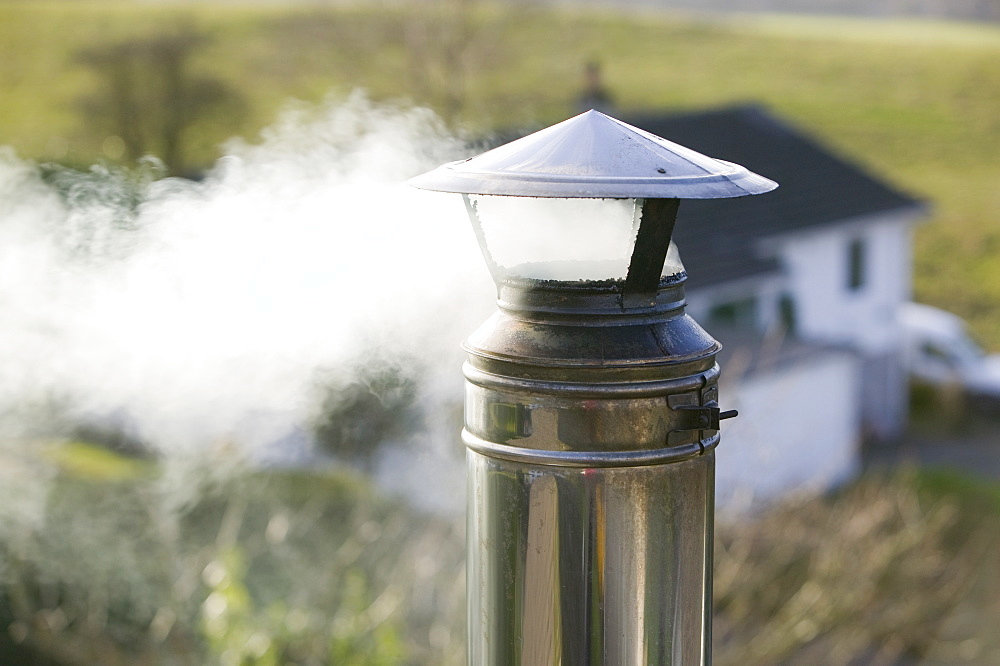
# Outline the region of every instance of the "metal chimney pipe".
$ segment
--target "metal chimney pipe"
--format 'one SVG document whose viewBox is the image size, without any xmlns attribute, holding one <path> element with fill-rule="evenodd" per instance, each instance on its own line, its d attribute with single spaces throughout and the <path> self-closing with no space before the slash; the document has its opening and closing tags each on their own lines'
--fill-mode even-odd
<svg viewBox="0 0 1000 666">
<path fill-rule="evenodd" d="M 478 666 L 710 664 L 715 449 L 719 442 L 719 420 L 736 413 L 719 413 L 717 342 L 684 312 L 683 267 L 666 259 L 679 199 L 746 195 L 769 191 L 777 184 L 735 165 L 714 160 L 593 111 L 466 161 L 447 165 L 411 181 L 417 187 L 463 193 L 498 290 L 499 311 L 466 341 L 466 420 L 463 439 L 468 449 L 468 664 Z M 469 194 L 570 198 L 637 198 L 635 223 L 624 275 L 553 280 L 545 277 L 560 260 L 510 265 L 493 256 L 489 244 L 503 229 L 488 230 Z"/>
</svg>

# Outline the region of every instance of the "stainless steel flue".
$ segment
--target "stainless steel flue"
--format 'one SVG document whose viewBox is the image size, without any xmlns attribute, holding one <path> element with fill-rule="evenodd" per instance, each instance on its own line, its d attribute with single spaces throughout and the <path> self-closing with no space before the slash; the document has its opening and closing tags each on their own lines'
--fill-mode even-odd
<svg viewBox="0 0 1000 666">
<path fill-rule="evenodd" d="M 604 115 L 591 111 L 466 161 L 450 164 L 410 181 L 420 188 L 463 193 L 486 260 L 497 284 L 499 311 L 468 339 L 465 443 L 468 448 L 468 664 L 479 666 L 709 664 L 711 643 L 711 579 L 715 448 L 719 441 L 719 420 L 731 414 L 718 410 L 718 343 L 684 312 L 684 270 L 670 241 L 680 198 L 717 198 L 763 193 L 777 185 L 736 165 L 709 158 Z M 596 222 L 587 220 L 585 208 L 601 202 L 567 207 L 547 219 L 537 209 L 551 199 L 629 199 L 630 209 L 600 211 Z M 498 218 L 487 211 L 500 202 Z"/>
</svg>

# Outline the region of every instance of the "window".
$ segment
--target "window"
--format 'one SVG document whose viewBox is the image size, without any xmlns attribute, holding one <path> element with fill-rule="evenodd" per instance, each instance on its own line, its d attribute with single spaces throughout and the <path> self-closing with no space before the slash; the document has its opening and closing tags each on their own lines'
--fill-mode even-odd
<svg viewBox="0 0 1000 666">
<path fill-rule="evenodd" d="M 946 365 L 944 366 L 953 367 L 958 365 L 957 360 L 949 350 L 933 342 L 924 342 L 920 349 L 925 359 L 931 362 Z"/>
<path fill-rule="evenodd" d="M 848 246 L 848 288 L 853 291 L 857 291 L 865 285 L 866 279 L 866 247 L 863 239 L 853 239 Z"/>
<path fill-rule="evenodd" d="M 786 333 L 792 334 L 796 332 L 796 310 L 794 298 L 789 294 L 783 294 L 780 298 L 778 304 L 779 315 L 780 321 Z"/>
<path fill-rule="evenodd" d="M 708 316 L 713 325 L 737 328 L 754 328 L 756 324 L 756 301 L 752 297 L 713 305 L 709 311 Z"/>
</svg>

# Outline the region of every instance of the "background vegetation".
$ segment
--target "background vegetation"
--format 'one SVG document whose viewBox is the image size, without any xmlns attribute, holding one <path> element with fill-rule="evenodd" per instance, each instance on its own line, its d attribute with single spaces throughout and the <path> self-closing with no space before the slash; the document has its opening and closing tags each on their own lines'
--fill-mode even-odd
<svg viewBox="0 0 1000 666">
<path fill-rule="evenodd" d="M 779 17 L 702 18 L 479 3 L 468 0 L 437 0 L 417 5 L 318 6 L 109 2 L 0 2 L 0 144 L 11 144 L 22 157 L 85 165 L 97 159 L 123 160 L 146 150 L 160 155 L 176 173 L 195 173 L 218 157 L 221 143 L 233 136 L 255 137 L 291 99 L 314 103 L 329 94 L 363 87 L 375 99 L 403 99 L 435 108 L 456 126 L 477 132 L 554 122 L 574 112 L 573 101 L 582 86 L 583 63 L 593 59 L 603 62 L 606 81 L 622 109 L 689 109 L 758 99 L 833 147 L 932 204 L 932 219 L 918 229 L 915 280 L 917 298 L 961 313 L 988 347 L 1000 351 L 1000 226 L 995 218 L 1000 198 L 1000 26 L 940 22 Z M 109 112 L 116 76 L 136 98 L 119 100 L 135 138 Z M 115 53 L 140 51 L 136 72 L 115 71 Z"/>
<path fill-rule="evenodd" d="M 154 463 L 139 463 L 78 442 L 54 442 L 30 465 L 53 483 L 36 530 L 5 531 L 0 550 L 0 662 L 24 664 L 192 664 L 464 664 L 464 549 L 461 517 L 434 517 L 378 495 L 363 475 L 340 471 L 248 473 L 205 486 L 196 500 L 177 509 L 166 501 L 163 470 Z M 870 475 L 828 497 L 793 498 L 751 518 L 722 522 L 717 529 L 715 664 L 995 664 L 1000 658 L 1000 641 L 994 629 L 1000 620 L 1000 572 L 995 565 L 1000 541 L 1000 495 L 995 487 L 948 474 L 904 472 Z"/>
</svg>

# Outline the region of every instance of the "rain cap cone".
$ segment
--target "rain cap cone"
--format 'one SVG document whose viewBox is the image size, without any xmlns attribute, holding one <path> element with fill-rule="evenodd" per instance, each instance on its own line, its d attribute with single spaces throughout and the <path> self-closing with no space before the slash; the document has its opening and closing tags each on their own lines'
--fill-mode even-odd
<svg viewBox="0 0 1000 666">
<path fill-rule="evenodd" d="M 592 110 L 469 159 L 446 164 L 411 180 L 409 184 L 423 189 L 469 194 L 571 198 L 669 198 L 702 199 L 738 197 L 763 193 L 776 189 L 777 183 L 730 162 L 711 158 L 596 111 Z"/>
</svg>

